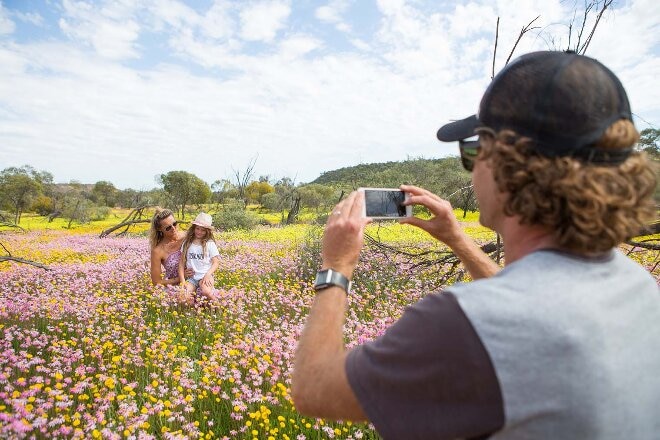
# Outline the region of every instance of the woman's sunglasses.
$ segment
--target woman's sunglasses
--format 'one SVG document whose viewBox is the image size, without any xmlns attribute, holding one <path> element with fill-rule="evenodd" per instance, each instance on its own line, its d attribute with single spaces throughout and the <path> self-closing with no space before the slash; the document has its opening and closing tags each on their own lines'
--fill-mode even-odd
<svg viewBox="0 0 660 440">
<path fill-rule="evenodd" d="M 176 227 L 178 225 L 178 221 L 174 221 L 172 224 L 164 228 L 165 231 L 168 232 L 172 230 L 172 228 Z"/>
<path fill-rule="evenodd" d="M 459 148 L 460 152 L 461 162 L 465 170 L 472 173 L 474 166 L 474 162 L 478 154 L 481 147 L 479 140 L 470 140 L 472 141 L 459 140 Z"/>
</svg>

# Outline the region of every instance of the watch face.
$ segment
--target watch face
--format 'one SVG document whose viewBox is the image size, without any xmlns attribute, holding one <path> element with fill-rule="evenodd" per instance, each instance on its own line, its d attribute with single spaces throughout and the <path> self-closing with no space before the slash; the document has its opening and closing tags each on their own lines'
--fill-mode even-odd
<svg viewBox="0 0 660 440">
<path fill-rule="evenodd" d="M 322 286 L 327 284 L 328 280 L 328 270 L 325 270 L 317 272 L 316 281 L 315 279 L 314 287 L 317 287 Z"/>
</svg>

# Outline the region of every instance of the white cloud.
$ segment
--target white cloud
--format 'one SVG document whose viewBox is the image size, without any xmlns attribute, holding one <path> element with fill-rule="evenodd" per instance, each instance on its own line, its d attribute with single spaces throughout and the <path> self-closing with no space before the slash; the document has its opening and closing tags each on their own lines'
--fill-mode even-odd
<svg viewBox="0 0 660 440">
<path fill-rule="evenodd" d="M 147 5 L 149 23 L 153 30 L 159 32 L 168 31 L 172 31 L 176 32 L 196 26 L 200 21 L 199 15 L 190 7 L 177 0 L 151 0 Z"/>
<path fill-rule="evenodd" d="M 98 5 L 82 2 L 73 2 L 69 0 L 63 0 L 65 16 L 59 20 L 59 26 L 64 34 L 85 44 L 92 46 L 100 56 L 111 59 L 119 59 L 134 58 L 139 55 L 135 47 L 136 40 L 139 36 L 140 26 L 132 17 L 134 10 L 128 5 L 120 2 L 116 3 L 106 3 L 99 9 Z"/>
<path fill-rule="evenodd" d="M 315 17 L 324 22 L 332 24 L 339 30 L 346 33 L 351 32 L 351 27 L 344 21 L 343 16 L 350 4 L 348 0 L 332 0 L 326 5 L 318 7 L 315 11 Z"/>
<path fill-rule="evenodd" d="M 42 26 L 44 21 L 42 16 L 37 13 L 23 13 L 19 11 L 15 11 L 11 14 L 23 22 L 31 23 L 36 26 Z"/>
<path fill-rule="evenodd" d="M 256 3 L 250 3 L 241 10 L 240 17 L 242 27 L 241 31 L 241 35 L 245 40 L 271 42 L 275 37 L 278 31 L 284 27 L 291 12 L 290 1 L 274 1 L 264 1 Z"/>
<path fill-rule="evenodd" d="M 13 33 L 15 29 L 15 25 L 13 21 L 9 17 L 8 11 L 4 10 L 2 3 L 0 3 L 0 35 Z"/>
<path fill-rule="evenodd" d="M 296 58 L 305 55 L 322 46 L 321 40 L 305 35 L 296 35 L 283 40 L 280 44 L 280 54 L 286 59 Z"/>
<path fill-rule="evenodd" d="M 25 42 L 0 40 L 0 163 L 10 166 L 26 163 L 53 172 L 57 182 L 75 179 L 86 182 L 108 179 L 120 187 L 152 188 L 154 175 L 177 169 L 189 170 L 209 182 L 228 176 L 258 154 L 256 174 L 296 177 L 298 182 L 315 179 L 321 172 L 362 162 L 401 160 L 409 156 L 437 157 L 456 153 L 455 145 L 437 143 L 434 133 L 443 122 L 473 114 L 489 81 L 496 16 L 501 15 L 497 68 L 501 68 L 521 27 L 540 13 L 544 33 L 564 31 L 560 23 L 572 13 L 561 9 L 559 0 L 543 2 L 515 1 L 457 3 L 457 7 L 435 8 L 435 2 L 380 1 L 381 17 L 371 24 L 374 33 L 349 34 L 351 46 L 336 50 L 313 16 L 306 26 L 284 28 L 291 11 L 288 3 L 251 3 L 216 1 L 203 11 L 173 0 L 150 0 L 138 10 L 122 0 L 116 3 L 64 2 L 63 26 L 74 41 L 55 38 Z M 660 89 L 655 84 L 659 66 L 657 8 L 653 0 L 634 0 L 605 18 L 589 51 L 613 69 L 625 83 L 635 112 L 657 124 L 659 116 Z M 140 31 L 163 37 L 182 60 L 177 66 L 162 62 L 133 70 L 119 56 L 134 53 Z M 546 47 L 547 36 L 533 32 L 523 38 L 516 53 Z M 274 43 L 256 54 L 243 51 L 250 45 L 240 38 Z M 106 56 L 91 56 L 77 42 L 96 47 Z M 116 48 L 108 44 L 107 36 L 119 34 Z M 122 35 L 116 24 L 128 24 Z"/>
<path fill-rule="evenodd" d="M 225 1 L 216 1 L 204 16 L 200 23 L 200 27 L 204 35 L 216 39 L 222 39 L 227 38 L 234 34 L 235 30 L 235 25 L 233 20 L 230 15 L 231 6 L 232 5 Z"/>
</svg>

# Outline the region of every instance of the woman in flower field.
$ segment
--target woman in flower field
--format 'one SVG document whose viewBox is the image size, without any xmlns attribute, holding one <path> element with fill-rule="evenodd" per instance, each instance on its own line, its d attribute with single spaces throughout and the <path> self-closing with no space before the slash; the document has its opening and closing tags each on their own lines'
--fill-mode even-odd
<svg viewBox="0 0 660 440">
<path fill-rule="evenodd" d="M 181 297 L 184 302 L 192 305 L 194 292 L 198 291 L 205 297 L 212 301 L 216 299 L 213 274 L 219 266 L 219 251 L 213 237 L 212 219 L 209 214 L 202 212 L 195 219 L 185 235 L 181 249 L 181 258 L 178 268 L 179 279 L 182 280 Z M 191 269 L 194 273 L 188 277 L 184 273 L 184 269 Z"/>
<path fill-rule="evenodd" d="M 179 273 L 179 262 L 181 258 L 181 246 L 185 237 L 185 233 L 177 228 L 178 223 L 174 218 L 173 212 L 168 209 L 157 209 L 152 219 L 149 233 L 150 249 L 150 269 L 151 279 L 154 285 L 175 286 L 180 284 L 181 280 Z M 194 271 L 186 271 L 185 275 L 191 276 Z M 163 267 L 165 270 L 163 274 Z"/>
</svg>

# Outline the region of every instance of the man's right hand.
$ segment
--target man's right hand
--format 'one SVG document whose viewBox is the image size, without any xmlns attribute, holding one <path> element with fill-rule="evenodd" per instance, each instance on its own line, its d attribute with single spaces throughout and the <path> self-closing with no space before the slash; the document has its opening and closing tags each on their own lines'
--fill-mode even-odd
<svg viewBox="0 0 660 440">
<path fill-rule="evenodd" d="M 414 217 L 401 219 L 400 223 L 413 225 L 427 232 L 435 238 L 450 246 L 462 238 L 464 234 L 457 219 L 454 214 L 452 206 L 447 200 L 443 199 L 427 190 L 411 185 L 401 185 L 399 189 L 411 195 L 405 205 L 422 205 L 429 209 L 433 216 L 430 220 L 426 220 Z"/>
<path fill-rule="evenodd" d="M 365 227 L 372 219 L 363 217 L 364 193 L 354 191 L 345 199 L 336 205 L 329 217 L 324 231 L 322 255 L 322 269 L 330 268 L 339 272 L 350 279 L 357 264 L 364 240 L 363 236 Z"/>
</svg>

